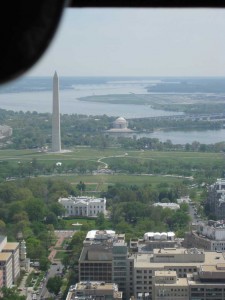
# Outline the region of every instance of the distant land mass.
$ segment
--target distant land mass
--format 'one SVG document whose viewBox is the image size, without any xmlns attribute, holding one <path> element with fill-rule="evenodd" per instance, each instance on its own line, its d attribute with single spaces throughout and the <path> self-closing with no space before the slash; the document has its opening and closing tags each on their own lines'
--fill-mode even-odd
<svg viewBox="0 0 225 300">
<path fill-rule="evenodd" d="M 67 77 L 59 75 L 59 84 L 61 103 L 61 113 L 72 114 L 101 115 L 105 114 L 109 116 L 122 116 L 126 118 L 134 118 L 183 114 L 202 114 L 225 113 L 225 77 L 155 77 L 151 76 L 147 77 L 119 77 L 114 76 L 100 77 Z M 51 112 L 52 96 L 52 77 L 23 77 L 18 80 L 13 81 L 0 87 L 0 108 L 8 110 L 21 111 Z"/>
<path fill-rule="evenodd" d="M 155 85 L 151 85 L 147 87 L 147 91 L 150 93 L 225 93 L 225 78 L 217 77 L 219 78 L 214 78 L 209 78 L 177 78 L 177 81 L 172 82 L 170 81 L 166 82 L 166 78 L 163 82 L 158 83 Z"/>
<path fill-rule="evenodd" d="M 159 93 L 225 93 L 225 77 L 164 77 L 154 76 L 144 77 L 136 76 L 138 77 L 120 76 L 95 76 L 97 77 L 85 76 L 81 77 L 77 76 L 72 77 L 60 76 L 59 73 L 60 85 L 60 90 L 66 90 L 73 89 L 77 85 L 97 85 L 109 83 L 113 83 L 118 84 L 123 83 L 128 84 L 133 83 L 134 85 L 141 82 L 146 83 L 146 93 L 150 92 Z M 16 93 L 20 92 L 43 91 L 50 91 L 52 88 L 52 77 L 27 77 L 25 76 L 0 87 L 0 93 Z"/>
</svg>

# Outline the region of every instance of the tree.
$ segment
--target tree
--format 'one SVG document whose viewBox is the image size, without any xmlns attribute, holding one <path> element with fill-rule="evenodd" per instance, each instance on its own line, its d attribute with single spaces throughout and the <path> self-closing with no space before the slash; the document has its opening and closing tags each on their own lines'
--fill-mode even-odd
<svg viewBox="0 0 225 300">
<path fill-rule="evenodd" d="M 100 212 L 100 214 L 99 212 L 95 222 L 97 227 L 99 228 L 97 229 L 105 229 L 105 218 L 104 213 Z"/>
<path fill-rule="evenodd" d="M 47 257 L 43 256 L 39 258 L 41 259 L 39 261 L 40 265 L 40 270 L 45 271 L 47 271 L 49 267 L 50 263 L 50 262 Z"/>
<path fill-rule="evenodd" d="M 62 284 L 62 278 L 56 275 L 57 276 L 51 277 L 49 278 L 46 286 L 48 290 L 50 293 L 54 293 L 56 296 L 59 292 Z"/>
<path fill-rule="evenodd" d="M 57 226 L 58 224 L 58 220 L 56 215 L 54 214 L 56 213 L 50 212 L 49 212 L 46 217 L 46 224 L 52 224 L 53 226 Z"/>
<path fill-rule="evenodd" d="M 26 201 L 26 205 L 25 209 L 29 217 L 29 220 L 36 221 L 42 221 L 44 219 L 46 208 L 43 202 L 39 199 L 33 199 L 29 201 Z"/>
<path fill-rule="evenodd" d="M 16 289 L 17 288 L 12 288 L 2 287 L 0 290 L 0 299 L 5 300 L 24 300 L 27 298 L 24 296 L 20 296 Z"/>
<path fill-rule="evenodd" d="M 53 203 L 52 203 L 49 208 L 50 208 L 50 212 L 51 211 L 57 216 L 62 216 L 65 212 L 66 211 L 62 204 L 57 202 Z"/>
<path fill-rule="evenodd" d="M 85 183 L 81 181 L 80 182 L 80 183 L 76 185 L 78 186 L 76 186 L 79 191 L 85 191 L 86 187 Z"/>
</svg>

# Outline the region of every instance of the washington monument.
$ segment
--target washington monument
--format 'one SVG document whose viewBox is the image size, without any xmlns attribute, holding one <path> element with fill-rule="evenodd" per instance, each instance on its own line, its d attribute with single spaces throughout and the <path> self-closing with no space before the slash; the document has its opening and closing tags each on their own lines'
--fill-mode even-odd
<svg viewBox="0 0 225 300">
<path fill-rule="evenodd" d="M 53 78 L 53 102 L 52 121 L 52 152 L 61 152 L 61 140 L 60 121 L 60 112 L 59 93 L 59 82 L 58 77 L 56 71 Z"/>
</svg>

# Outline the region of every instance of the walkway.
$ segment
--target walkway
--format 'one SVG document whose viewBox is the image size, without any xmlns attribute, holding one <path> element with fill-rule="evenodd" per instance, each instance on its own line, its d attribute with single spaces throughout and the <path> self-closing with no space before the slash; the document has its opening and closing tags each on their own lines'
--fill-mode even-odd
<svg viewBox="0 0 225 300">
<path fill-rule="evenodd" d="M 62 245 L 65 239 L 73 236 L 73 234 L 77 231 L 75 230 L 55 230 L 54 232 L 57 238 L 57 240 L 54 246 L 51 246 L 49 250 L 51 250 L 50 254 L 49 254 L 48 258 L 52 263 L 54 260 L 54 258 L 57 252 L 57 249 L 54 248 L 60 248 Z"/>
</svg>

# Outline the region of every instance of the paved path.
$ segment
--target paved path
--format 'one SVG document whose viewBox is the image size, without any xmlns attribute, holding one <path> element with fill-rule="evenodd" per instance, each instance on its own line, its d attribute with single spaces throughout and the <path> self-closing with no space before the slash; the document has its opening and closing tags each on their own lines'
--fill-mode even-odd
<svg viewBox="0 0 225 300">
<path fill-rule="evenodd" d="M 65 239 L 71 237 L 77 231 L 75 230 L 55 230 L 54 232 L 57 238 L 57 240 L 54 246 L 50 247 L 51 252 L 50 253 L 48 257 L 48 258 L 52 263 L 54 260 L 54 258 L 57 252 L 57 250 L 55 248 L 61 247 Z"/>
</svg>

